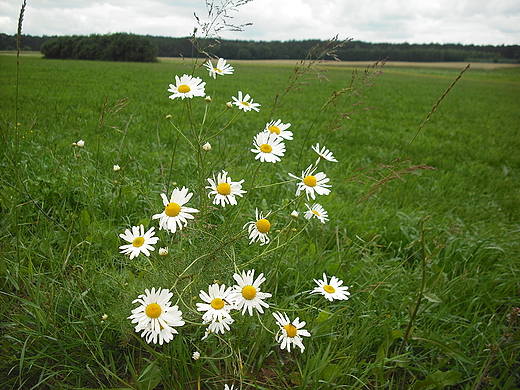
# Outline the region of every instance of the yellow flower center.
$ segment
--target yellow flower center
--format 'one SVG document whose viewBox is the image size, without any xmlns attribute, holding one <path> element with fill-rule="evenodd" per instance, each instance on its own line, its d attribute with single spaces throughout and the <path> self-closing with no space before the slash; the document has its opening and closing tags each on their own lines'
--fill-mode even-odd
<svg viewBox="0 0 520 390">
<path fill-rule="evenodd" d="M 325 284 L 323 288 L 326 292 L 331 294 L 335 292 L 335 288 L 332 286 L 327 284 L 326 286 Z"/>
<path fill-rule="evenodd" d="M 266 219 L 259 219 L 256 223 L 256 227 L 259 232 L 264 234 L 268 232 L 270 230 L 271 226 L 270 222 Z"/>
<path fill-rule="evenodd" d="M 218 68 L 214 68 L 214 71 L 218 73 L 223 73 L 221 72 L 223 71 Z"/>
<path fill-rule="evenodd" d="M 250 285 L 246 285 L 242 290 L 242 295 L 245 299 L 250 300 L 254 299 L 257 293 L 257 292 L 256 288 Z"/>
<path fill-rule="evenodd" d="M 303 179 L 304 184 L 310 187 L 314 187 L 317 185 L 317 181 L 315 176 L 311 175 L 307 176 Z"/>
<path fill-rule="evenodd" d="M 287 334 L 287 336 L 292 338 L 296 336 L 297 332 L 297 328 L 292 324 L 288 324 L 283 327 L 285 330 Z"/>
<path fill-rule="evenodd" d="M 249 103 L 245 101 L 242 101 L 241 103 L 246 106 L 249 106 Z"/>
<path fill-rule="evenodd" d="M 260 148 L 261 152 L 266 153 L 271 153 L 273 149 L 272 148 L 269 144 L 263 144 L 259 146 L 261 147 Z"/>
<path fill-rule="evenodd" d="M 178 215 L 179 214 L 181 210 L 181 206 L 176 203 L 172 202 L 168 204 L 165 209 L 165 214 L 170 217 L 174 217 Z"/>
<path fill-rule="evenodd" d="M 231 192 L 231 187 L 228 183 L 224 182 L 222 183 L 220 183 L 217 187 L 217 192 L 222 195 L 229 195 Z"/>
<path fill-rule="evenodd" d="M 133 241 L 132 243 L 134 247 L 139 247 L 143 245 L 145 241 L 146 240 L 142 237 L 136 237 Z"/>
<path fill-rule="evenodd" d="M 222 309 L 224 307 L 225 303 L 221 298 L 214 298 L 211 302 L 210 304 L 213 309 L 218 310 Z"/>
<path fill-rule="evenodd" d="M 161 315 L 162 311 L 161 307 L 159 304 L 155 303 L 152 303 L 148 305 L 145 310 L 145 314 L 150 318 L 157 318 Z"/>
<path fill-rule="evenodd" d="M 280 128 L 276 126 L 272 125 L 274 126 L 270 126 L 268 129 L 271 133 L 275 133 L 279 135 L 280 133 Z"/>
<path fill-rule="evenodd" d="M 313 213 L 317 216 L 319 217 L 320 216 L 319 212 L 315 210 L 311 210 L 312 212 Z"/>
<path fill-rule="evenodd" d="M 190 92 L 191 88 L 187 85 L 183 84 L 178 87 L 178 92 L 182 93 L 186 93 Z"/>
</svg>

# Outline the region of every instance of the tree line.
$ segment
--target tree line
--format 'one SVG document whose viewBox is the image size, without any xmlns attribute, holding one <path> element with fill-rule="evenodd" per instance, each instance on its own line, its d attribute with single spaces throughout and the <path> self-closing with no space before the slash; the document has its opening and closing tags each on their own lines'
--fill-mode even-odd
<svg viewBox="0 0 520 390">
<path fill-rule="evenodd" d="M 190 57 L 197 54 L 188 37 L 178 38 L 119 33 L 115 34 L 82 36 L 62 36 L 58 37 L 21 35 L 21 50 L 41 51 L 46 58 L 69 58 L 123 61 L 155 61 L 157 57 Z M 473 45 L 451 44 L 368 43 L 359 41 L 350 41 L 337 51 L 338 58 L 345 61 L 378 61 L 386 58 L 391 61 L 436 62 L 503 62 L 520 63 L 520 45 Z M 208 51 L 216 56 L 228 59 L 300 59 L 305 58 L 310 49 L 324 41 L 316 40 L 265 41 L 220 40 L 216 41 L 199 42 L 203 45 L 212 44 Z M 0 34 L 0 50 L 16 50 L 16 35 Z"/>
</svg>

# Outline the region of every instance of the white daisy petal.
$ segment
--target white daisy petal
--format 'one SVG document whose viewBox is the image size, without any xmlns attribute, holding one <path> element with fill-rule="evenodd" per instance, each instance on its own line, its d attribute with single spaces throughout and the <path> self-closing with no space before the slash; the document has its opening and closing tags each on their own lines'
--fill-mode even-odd
<svg viewBox="0 0 520 390">
<path fill-rule="evenodd" d="M 172 95 L 169 96 L 170 99 L 174 99 L 179 97 L 182 99 L 186 98 L 201 97 L 205 96 L 205 83 L 198 77 L 194 77 L 186 74 L 180 77 L 175 76 L 176 84 L 170 84 L 170 89 L 169 87 L 168 92 L 172 92 Z"/>
<path fill-rule="evenodd" d="M 167 289 L 157 289 L 153 288 L 150 292 L 147 288 L 144 293 L 131 303 L 140 303 L 140 306 L 132 310 L 132 315 L 128 317 L 132 322 L 137 324 L 135 328 L 136 333 L 142 331 L 141 336 L 149 343 L 158 343 L 161 345 L 165 342 L 167 343 L 173 339 L 173 335 L 178 332 L 172 327 L 177 327 L 181 326 L 185 323 L 182 319 L 182 314 L 177 305 L 171 306 L 170 298 L 174 295 Z"/>
<path fill-rule="evenodd" d="M 177 188 L 174 189 L 169 200 L 165 194 L 161 194 L 165 208 L 163 212 L 152 216 L 152 219 L 159 219 L 159 229 L 169 230 L 174 234 L 177 230 L 182 230 L 183 227 L 187 226 L 188 219 L 194 219 L 193 213 L 199 212 L 200 210 L 184 206 L 191 198 L 194 194 L 184 187 L 180 190 Z"/>
<path fill-rule="evenodd" d="M 267 308 L 270 306 L 265 302 L 263 300 L 272 296 L 270 293 L 260 292 L 260 285 L 266 280 L 262 273 L 255 280 L 254 277 L 255 270 L 250 270 L 246 272 L 244 271 L 240 274 L 235 273 L 233 276 L 238 285 L 233 286 L 233 294 L 231 295 L 231 299 L 237 310 L 242 310 L 242 315 L 248 310 L 249 315 L 253 316 L 253 309 L 256 309 L 260 313 L 264 313 L 263 308 Z"/>
<path fill-rule="evenodd" d="M 304 216 L 306 219 L 310 219 L 314 217 L 319 219 L 322 223 L 324 223 L 329 220 L 327 211 L 320 205 L 321 204 L 316 203 L 314 205 L 310 206 L 306 204 L 305 204 L 309 210 L 305 212 Z"/>
<path fill-rule="evenodd" d="M 126 228 L 125 233 L 118 235 L 123 239 L 130 243 L 119 247 L 121 253 L 125 254 L 129 254 L 131 259 L 138 256 L 142 253 L 146 255 L 146 256 L 150 256 L 150 251 L 153 251 L 155 248 L 151 245 L 155 245 L 159 239 L 158 237 L 154 237 L 154 227 L 151 227 L 148 231 L 144 232 L 144 227 L 142 224 L 139 226 L 133 226 L 131 231 Z"/>
<path fill-rule="evenodd" d="M 211 190 L 208 195 L 209 196 L 216 195 L 212 203 L 217 205 L 219 204 L 225 208 L 226 204 L 235 205 L 237 204 L 236 195 L 241 197 L 248 191 L 242 190 L 242 184 L 244 180 L 237 182 L 233 182 L 226 171 L 222 171 L 222 172 L 218 174 L 216 180 L 214 176 L 213 179 L 209 178 L 207 179 L 210 185 L 205 187 Z"/>
<path fill-rule="evenodd" d="M 285 145 L 282 138 L 275 133 L 272 133 L 263 131 L 254 136 L 254 148 L 250 150 L 256 154 L 255 158 L 263 162 L 268 162 L 275 163 L 281 160 L 280 157 L 283 157 L 285 152 Z"/>
<path fill-rule="evenodd" d="M 318 286 L 310 293 L 318 293 L 323 295 L 327 299 L 332 302 L 334 300 L 348 300 L 349 298 L 350 292 L 348 291 L 349 287 L 347 286 L 342 286 L 343 281 L 334 276 L 331 277 L 330 281 L 327 281 L 327 277 L 325 273 L 323 275 L 323 280 L 319 279 L 319 280 L 313 279 Z"/>
<path fill-rule="evenodd" d="M 227 64 L 225 59 L 221 58 L 219 58 L 215 67 L 213 67 L 211 60 L 208 60 L 204 65 L 208 70 L 209 71 L 209 75 L 215 79 L 217 75 L 224 75 L 233 74 L 234 70 L 234 69 L 231 65 Z"/>
<path fill-rule="evenodd" d="M 292 345 L 299 347 L 302 353 L 306 347 L 303 344 L 302 336 L 305 337 L 309 337 L 312 335 L 307 330 L 303 329 L 306 323 L 304 321 L 300 322 L 298 318 L 291 322 L 285 313 L 274 312 L 273 315 L 275 319 L 277 324 L 280 328 L 278 332 L 276 337 L 276 341 L 280 343 L 280 349 L 286 349 L 289 353 Z"/>
<path fill-rule="evenodd" d="M 330 178 L 327 178 L 325 173 L 321 172 L 314 174 L 317 168 L 311 164 L 306 170 L 302 172 L 302 176 L 300 177 L 289 173 L 289 177 L 290 176 L 301 181 L 297 183 L 296 196 L 299 196 L 302 191 L 305 191 L 307 198 L 311 197 L 312 199 L 316 199 L 316 194 L 321 195 L 328 195 L 331 191 L 326 187 L 331 187 L 331 185 L 327 184 L 330 180 Z"/>
<path fill-rule="evenodd" d="M 233 291 L 232 287 L 227 288 L 223 285 L 214 284 L 208 287 L 208 293 L 201 290 L 199 296 L 205 303 L 196 303 L 197 310 L 205 312 L 202 318 L 204 323 L 217 321 L 222 322 L 223 318 L 231 318 L 230 312 L 234 307 L 231 303 L 231 295 Z"/>
<path fill-rule="evenodd" d="M 250 240 L 250 244 L 259 240 L 261 245 L 269 244 L 270 240 L 267 234 L 271 228 L 271 223 L 267 218 L 270 214 L 270 212 L 263 216 L 262 212 L 259 213 L 257 208 L 256 210 L 256 219 L 245 224 L 243 227 L 244 228 L 248 227 L 248 231 Z"/>
<path fill-rule="evenodd" d="M 253 103 L 253 99 L 252 98 L 249 102 L 250 96 L 248 93 L 244 97 L 242 91 L 238 91 L 238 98 L 232 97 L 233 101 L 234 100 L 233 104 L 237 106 L 240 110 L 241 109 L 246 112 L 249 111 L 254 110 L 258 112 L 261 105 L 258 103 Z"/>
<path fill-rule="evenodd" d="M 312 148 L 319 156 L 318 163 L 320 159 L 321 159 L 333 162 L 338 162 L 334 157 L 332 152 L 330 151 L 324 146 L 320 149 L 320 144 L 318 143 L 314 146 L 312 146 Z"/>
<path fill-rule="evenodd" d="M 288 140 L 293 140 L 293 134 L 292 132 L 287 130 L 291 125 L 290 123 L 285 124 L 281 122 L 281 118 L 276 121 L 271 121 L 267 123 L 265 127 L 264 132 L 272 133 L 277 135 L 283 139 Z"/>
</svg>

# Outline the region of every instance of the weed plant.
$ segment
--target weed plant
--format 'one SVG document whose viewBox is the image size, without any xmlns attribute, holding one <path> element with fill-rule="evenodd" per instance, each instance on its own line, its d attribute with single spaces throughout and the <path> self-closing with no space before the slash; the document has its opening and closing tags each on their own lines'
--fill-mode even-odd
<svg viewBox="0 0 520 390">
<path fill-rule="evenodd" d="M 0 56 L 2 92 L 1 257 L 1 347 L 0 372 L 2 388 L 53 388 L 219 389 L 233 385 L 235 389 L 518 388 L 520 384 L 518 357 L 519 256 L 518 173 L 518 81 L 499 82 L 470 70 L 450 89 L 458 73 L 427 74 L 384 68 L 381 63 L 366 70 L 319 69 L 321 59 L 333 54 L 337 39 L 317 49 L 295 67 L 232 63 L 234 73 L 211 77 L 205 65 L 212 47 L 201 47 L 194 34 L 194 52 L 204 56 L 179 62 L 136 64 L 46 60 L 22 57 L 18 67 L 13 57 Z M 203 290 L 239 285 L 242 273 L 253 269 L 266 279 L 253 287 L 268 307 L 254 304 L 252 315 L 239 309 L 243 285 L 229 291 L 220 314 L 233 319 L 227 331 L 214 316 L 203 318 Z M 132 301 L 152 288 L 170 290 L 171 306 L 160 304 L 177 321 L 136 332 L 129 317 L 139 304 Z M 252 140 L 278 118 L 292 133 L 279 162 L 260 162 Z M 169 210 L 161 197 L 185 187 L 194 195 L 182 206 L 198 210 L 174 231 L 153 216 Z M 236 205 L 214 203 L 216 187 L 224 170 L 245 191 L 236 196 Z M 331 178 L 314 200 L 296 188 L 310 175 L 319 179 L 318 171 Z M 174 77 L 186 74 L 193 91 L 193 76 L 206 82 L 202 96 L 186 97 Z M 155 249 L 146 254 L 119 235 L 142 224 L 144 230 L 136 233 Z M 311 147 L 318 143 L 332 152 L 337 162 L 320 158 Z M 322 286 L 329 283 L 348 298 L 335 300 Z M 247 112 L 246 93 L 262 106 Z M 199 21 L 204 35 L 219 27 Z M 127 244 L 133 257 L 121 253 L 120 246 Z M 448 88 L 449 92 L 433 113 L 432 109 Z M 306 204 L 328 220 L 316 218 Z M 142 233 L 152 230 L 158 242 Z M 295 343 L 282 350 L 281 340 Z M 342 286 L 329 279 L 334 276 L 344 281 Z M 303 340 L 292 337 L 296 328 Z"/>
</svg>

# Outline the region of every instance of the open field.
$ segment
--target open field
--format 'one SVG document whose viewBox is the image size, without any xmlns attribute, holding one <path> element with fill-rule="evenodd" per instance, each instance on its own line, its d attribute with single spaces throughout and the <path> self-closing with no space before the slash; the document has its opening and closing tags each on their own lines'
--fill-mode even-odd
<svg viewBox="0 0 520 390">
<path fill-rule="evenodd" d="M 97 389 L 223 389 L 226 383 L 238 389 L 520 389 L 520 317 L 512 309 L 520 306 L 520 67 L 474 63 L 428 117 L 429 113 L 466 64 L 390 64 L 379 73 L 362 71 L 366 64 L 328 64 L 320 79 L 313 71 L 297 80 L 303 83 L 284 96 L 295 62 L 232 61 L 236 72 L 213 80 L 201 66 L 194 73 L 205 81 L 211 104 L 200 98 L 171 100 L 167 91 L 175 76 L 191 72 L 190 63 L 171 58 L 148 64 L 45 60 L 37 55 L 22 55 L 18 78 L 15 56 L 1 53 L 0 58 L 0 124 L 2 136 L 0 186 L 0 378 L 0 388 Z M 234 285 L 233 273 L 251 269 L 266 276 L 261 290 L 272 294 L 263 315 L 246 316 L 233 312 L 232 331 L 202 339 L 206 328 L 195 305 L 212 282 Z M 127 317 L 136 306 L 132 301 L 152 287 L 169 288 L 186 322 L 168 345 L 146 344 Z M 318 142 L 331 150 L 339 162 L 321 161 L 318 168 L 330 178 L 331 192 L 316 199 L 328 212 L 328 223 L 302 217 L 313 200 L 295 196 L 296 184 L 287 173 L 298 175 L 318 157 L 310 148 Z M 160 193 L 170 194 L 174 186 L 186 186 L 195 194 L 188 204 L 201 212 L 176 234 L 161 230 L 151 216 L 164 210 Z M 251 151 L 254 137 L 271 118 L 289 123 L 295 139 L 286 141 L 286 152 L 279 163 L 258 163 Z M 207 178 L 224 169 L 249 192 L 235 206 L 215 207 L 207 196 Z M 136 225 L 154 226 L 160 240 L 152 254 L 132 259 L 118 252 L 124 230 Z M 276 340 L 275 310 L 301 319 L 312 336 L 302 338 L 306 349 L 282 350 Z M 311 292 L 323 273 L 336 276 L 350 287 L 350 299 L 329 301 Z M 255 218 L 256 208 L 273 223 L 268 244 L 251 243 L 244 225 Z M 261 105 L 259 113 L 225 108 L 239 90 L 249 94 Z M 158 247 L 169 247 L 167 256 L 158 256 Z M 199 147 L 207 141 L 213 146 L 207 153 Z M 295 208 L 301 213 L 297 219 L 289 215 Z M 191 359 L 194 351 L 200 352 L 200 360 Z M 284 97 L 276 106 L 275 95 Z M 84 147 L 72 146 L 83 139 Z"/>
</svg>

